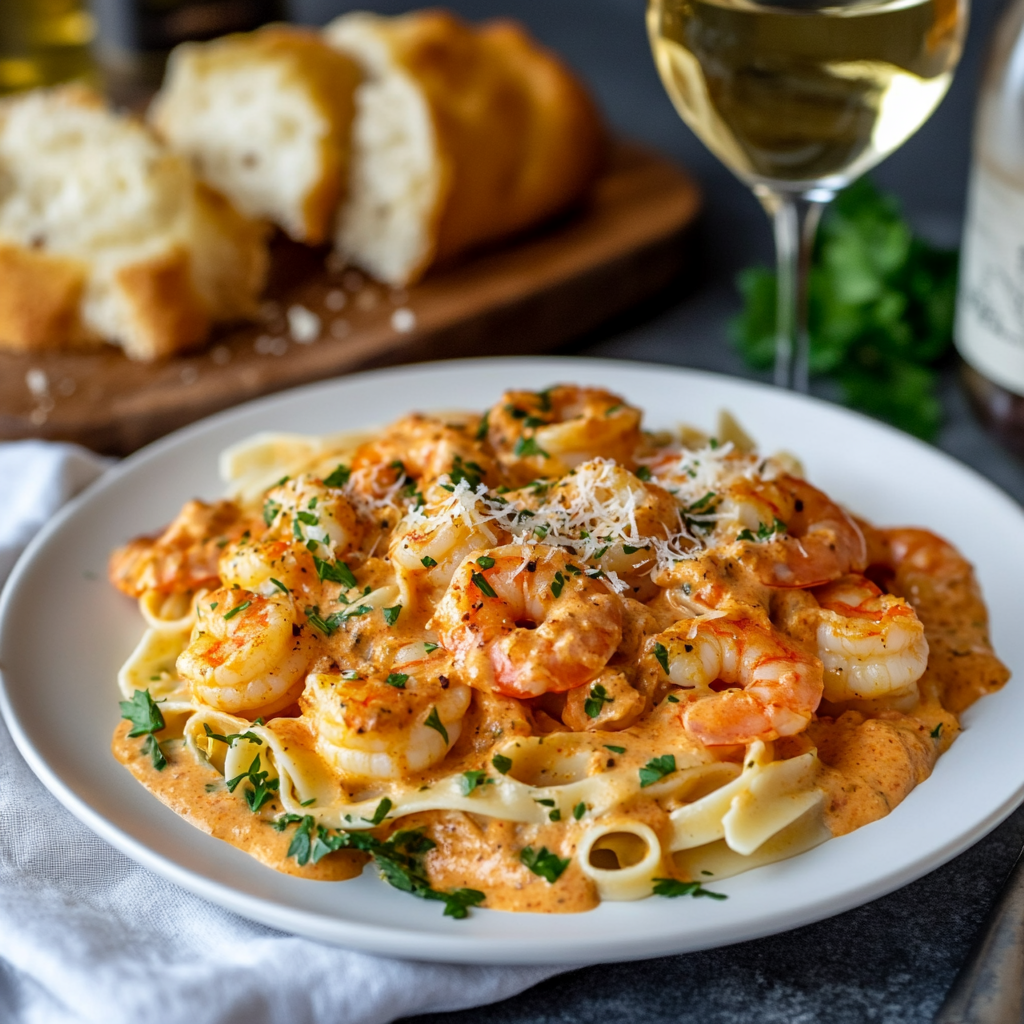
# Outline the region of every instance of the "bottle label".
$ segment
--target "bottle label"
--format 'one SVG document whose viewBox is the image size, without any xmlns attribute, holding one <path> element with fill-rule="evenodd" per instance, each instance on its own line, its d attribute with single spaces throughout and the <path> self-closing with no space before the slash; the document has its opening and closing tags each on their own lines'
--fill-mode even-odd
<svg viewBox="0 0 1024 1024">
<path fill-rule="evenodd" d="M 1024 191 L 1012 188 L 977 161 L 972 171 L 961 263 L 955 334 L 956 346 L 965 360 L 977 371 L 997 384 L 1020 395 L 1024 395 Z"/>
</svg>

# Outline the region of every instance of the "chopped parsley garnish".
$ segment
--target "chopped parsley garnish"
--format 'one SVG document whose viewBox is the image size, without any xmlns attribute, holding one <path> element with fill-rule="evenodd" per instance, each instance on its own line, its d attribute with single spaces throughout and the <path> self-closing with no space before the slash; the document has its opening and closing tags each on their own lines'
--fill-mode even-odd
<svg viewBox="0 0 1024 1024">
<path fill-rule="evenodd" d="M 237 787 L 245 779 L 251 784 L 251 788 L 245 788 L 244 793 L 247 804 L 253 813 L 258 812 L 263 805 L 279 788 L 280 780 L 276 779 L 268 780 L 269 771 L 260 769 L 260 755 L 257 754 L 247 771 L 226 782 L 228 790 L 233 793 Z"/>
<path fill-rule="evenodd" d="M 759 523 L 756 535 L 746 528 L 741 531 L 737 536 L 737 541 L 746 541 L 760 543 L 764 542 L 774 537 L 779 534 L 784 534 L 788 526 L 776 517 L 775 517 L 772 524 Z"/>
<path fill-rule="evenodd" d="M 225 613 L 223 617 L 225 620 L 229 620 L 250 607 L 252 603 L 252 600 L 248 600 L 238 605 L 237 605 Z"/>
<path fill-rule="evenodd" d="M 427 641 L 423 643 L 425 653 L 428 654 L 432 653 L 438 649 L 440 645 L 436 643 Z"/>
<path fill-rule="evenodd" d="M 383 797 L 376 808 L 372 817 L 368 819 L 362 819 L 370 822 L 373 826 L 379 826 L 385 819 L 392 808 L 393 802 L 387 797 Z"/>
<path fill-rule="evenodd" d="M 262 739 L 250 731 L 225 735 L 215 734 L 210 728 L 208 724 L 202 723 L 206 736 L 211 739 L 217 740 L 226 744 L 231 747 L 236 740 L 243 739 L 258 745 L 262 745 Z"/>
<path fill-rule="evenodd" d="M 314 563 L 318 577 L 321 581 L 326 580 L 337 583 L 347 588 L 355 587 L 357 583 L 356 578 L 347 564 L 343 561 L 339 561 L 333 564 L 314 556 Z"/>
<path fill-rule="evenodd" d="M 554 799 L 548 798 L 534 798 L 536 803 L 545 806 L 550 807 L 554 807 L 555 803 Z"/>
<path fill-rule="evenodd" d="M 610 745 L 604 745 L 605 749 L 617 754 L 621 755 L 626 752 L 626 748 L 620 746 Z"/>
<path fill-rule="evenodd" d="M 424 567 L 429 568 L 435 567 L 438 564 L 436 560 L 428 555 L 421 558 L 421 563 Z"/>
<path fill-rule="evenodd" d="M 289 589 L 280 581 L 275 578 L 270 578 L 270 583 L 286 595 L 290 594 Z"/>
<path fill-rule="evenodd" d="M 586 804 L 581 800 L 573 809 L 573 816 L 576 821 L 580 820 L 586 812 Z"/>
<path fill-rule="evenodd" d="M 554 579 L 550 586 L 551 592 L 556 599 L 560 597 L 565 583 L 565 577 L 561 571 L 557 571 L 555 574 Z M 596 717 L 596 715 L 592 715 L 591 717 Z"/>
<path fill-rule="evenodd" d="M 570 860 L 561 858 L 543 846 L 539 851 L 535 851 L 531 846 L 527 846 L 520 853 L 520 861 L 533 873 L 543 878 L 550 883 L 554 883 L 569 865 Z"/>
<path fill-rule="evenodd" d="M 460 481 L 465 480 L 469 487 L 475 490 L 483 481 L 485 471 L 477 463 L 470 461 L 464 461 L 461 456 L 455 455 L 449 476 L 451 483 L 457 485 Z"/>
<path fill-rule="evenodd" d="M 666 699 L 670 703 L 680 703 L 679 698 L 673 694 L 669 694 Z"/>
<path fill-rule="evenodd" d="M 943 723 L 939 722 L 936 726 L 930 733 L 930 737 L 934 739 L 939 739 L 941 734 Z"/>
<path fill-rule="evenodd" d="M 397 621 L 402 610 L 402 606 L 400 605 L 382 609 L 382 613 L 386 624 L 389 626 L 393 626 Z"/>
<path fill-rule="evenodd" d="M 668 651 L 664 645 L 659 642 L 654 644 L 654 652 L 656 659 L 666 674 L 669 673 Z"/>
<path fill-rule="evenodd" d="M 323 481 L 326 486 L 338 488 L 343 487 L 348 481 L 351 475 L 351 469 L 347 466 L 343 464 L 339 464 Z"/>
<path fill-rule="evenodd" d="M 492 782 L 487 776 L 486 770 L 470 770 L 462 773 L 460 780 L 461 795 L 468 796 L 472 793 L 479 787 Z"/>
<path fill-rule="evenodd" d="M 550 412 L 552 407 L 551 404 L 551 392 L 554 388 L 548 388 L 536 393 L 538 400 L 540 411 L 545 412 Z"/>
<path fill-rule="evenodd" d="M 550 811 L 548 816 L 550 821 L 557 822 L 561 820 L 561 812 L 558 808 Z"/>
<path fill-rule="evenodd" d="M 480 441 L 484 440 L 487 436 L 489 428 L 489 410 L 484 415 L 478 425 L 475 436 L 476 440 Z"/>
<path fill-rule="evenodd" d="M 131 722 L 133 728 L 127 733 L 127 737 L 147 736 L 141 748 L 142 753 L 150 755 L 155 769 L 162 772 L 167 763 L 154 733 L 165 729 L 165 722 L 160 710 L 152 699 L 149 691 L 136 689 L 131 700 L 120 702 L 121 716 Z"/>
<path fill-rule="evenodd" d="M 441 735 L 446 745 L 449 743 L 449 736 L 443 723 L 441 721 L 436 706 L 433 707 L 424 724 L 428 727 L 433 729 Z"/>
<path fill-rule="evenodd" d="M 639 770 L 640 788 L 645 788 L 659 781 L 668 775 L 676 771 L 676 761 L 674 755 L 666 754 L 648 761 L 646 765 Z"/>
<path fill-rule="evenodd" d="M 477 559 L 477 565 L 481 568 L 485 570 L 492 568 L 495 563 L 494 557 L 483 555 Z"/>
<path fill-rule="evenodd" d="M 496 598 L 497 594 L 493 589 L 490 584 L 482 574 L 477 572 L 473 572 L 471 578 L 473 584 L 486 596 L 492 598 Z"/>
<path fill-rule="evenodd" d="M 606 688 L 601 684 L 594 684 L 590 689 L 589 694 L 584 703 L 584 709 L 587 716 L 592 719 L 597 718 L 600 714 L 604 704 L 614 702 L 614 698 L 608 695 Z"/>
<path fill-rule="evenodd" d="M 467 917 L 468 909 L 481 903 L 486 897 L 484 893 L 474 889 L 462 888 L 447 892 L 436 890 L 431 887 L 418 859 L 437 845 L 417 830 L 402 830 L 383 841 L 366 832 L 332 831 L 316 824 L 312 816 L 285 815 L 273 824 L 280 831 L 297 821 L 298 827 L 288 850 L 288 856 L 294 857 L 302 867 L 311 861 L 315 864 L 327 854 L 342 849 L 354 849 L 371 855 L 384 880 L 396 888 L 423 899 L 438 901 L 445 903 L 445 916 L 461 919 Z"/>
<path fill-rule="evenodd" d="M 153 765 L 156 770 L 161 771 L 166 767 L 167 762 L 156 738 L 153 734 L 148 735 L 141 748 L 142 752 L 151 756 Z"/>
<path fill-rule="evenodd" d="M 668 897 L 692 896 L 697 897 L 707 897 L 718 900 L 723 900 L 728 898 L 726 894 L 717 893 L 703 888 L 701 882 L 682 882 L 676 879 L 664 878 L 654 878 L 653 894 Z"/>
<path fill-rule="evenodd" d="M 651 469 L 647 466 L 639 466 L 634 474 L 641 480 L 648 483 L 652 478 Z"/>
<path fill-rule="evenodd" d="M 405 685 L 409 677 L 408 674 L 392 672 L 388 675 L 385 681 L 387 685 L 391 686 L 397 689 L 405 689 Z"/>
<path fill-rule="evenodd" d="M 640 547 L 624 544 L 622 548 L 624 554 L 632 554 L 636 552 L 644 549 Z"/>
<path fill-rule="evenodd" d="M 131 700 L 119 702 L 122 718 L 126 719 L 132 723 L 132 729 L 127 733 L 128 737 L 135 737 L 146 734 L 152 734 L 165 728 L 165 721 L 159 708 L 153 700 L 148 690 L 140 690 L 136 689 Z"/>
<path fill-rule="evenodd" d="M 511 759 L 501 754 L 495 754 L 491 762 L 493 766 L 500 774 L 504 775 L 508 773 L 514 764 Z"/>
<path fill-rule="evenodd" d="M 307 526 L 315 526 L 319 524 L 319 517 L 310 512 L 304 511 L 299 511 L 295 514 L 298 521 Z"/>
<path fill-rule="evenodd" d="M 533 437 L 520 436 L 514 447 L 514 455 L 518 457 L 531 456 L 541 456 L 545 458 L 550 458 L 550 456 L 537 442 Z"/>
<path fill-rule="evenodd" d="M 623 408 L 623 403 L 617 403 L 606 409 L 604 413 L 605 417 L 611 416 L 619 410 Z"/>
<path fill-rule="evenodd" d="M 281 511 L 282 507 L 280 504 L 272 499 L 267 499 L 264 504 L 263 509 L 263 517 L 265 524 L 269 527 Z"/>
<path fill-rule="evenodd" d="M 315 796 L 299 803 L 303 807 L 311 806 L 316 803 L 317 799 Z"/>
</svg>

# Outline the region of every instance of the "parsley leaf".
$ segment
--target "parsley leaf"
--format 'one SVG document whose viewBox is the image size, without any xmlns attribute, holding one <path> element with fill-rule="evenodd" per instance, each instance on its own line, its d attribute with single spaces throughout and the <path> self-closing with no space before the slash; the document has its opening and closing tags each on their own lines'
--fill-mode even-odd
<svg viewBox="0 0 1024 1024">
<path fill-rule="evenodd" d="M 513 763 L 511 759 L 501 754 L 495 754 L 491 762 L 493 766 L 499 773 L 503 775 L 507 774 L 513 765 Z"/>
<path fill-rule="evenodd" d="M 464 479 L 469 487 L 474 490 L 483 482 L 484 470 L 476 463 L 472 461 L 464 461 L 461 456 L 455 454 L 449 477 L 452 484 L 457 484 Z"/>
<path fill-rule="evenodd" d="M 434 848 L 434 842 L 417 830 L 402 830 L 383 841 L 365 831 L 332 831 L 316 824 L 313 816 L 286 815 L 273 825 L 281 830 L 298 819 L 298 826 L 288 850 L 288 856 L 294 857 L 302 867 L 311 861 L 316 864 L 323 856 L 341 849 L 354 849 L 371 855 L 384 880 L 400 890 L 424 899 L 444 902 L 444 915 L 458 919 L 466 918 L 469 908 L 480 904 L 486 897 L 484 893 L 474 889 L 462 888 L 446 892 L 432 889 L 417 858 Z"/>
<path fill-rule="evenodd" d="M 436 706 L 433 707 L 424 724 L 428 727 L 433 729 L 441 735 L 446 745 L 449 744 L 449 736 L 445 727 L 441 721 Z"/>
<path fill-rule="evenodd" d="M 513 454 L 518 457 L 522 457 L 539 455 L 545 458 L 550 458 L 550 456 L 537 442 L 533 437 L 520 436 L 514 447 Z"/>
<path fill-rule="evenodd" d="M 940 737 L 943 724 L 944 723 L 940 722 L 930 732 L 930 737 L 934 739 L 939 739 Z"/>
<path fill-rule="evenodd" d="M 166 767 L 167 762 L 165 757 L 155 736 L 151 733 L 147 737 L 143 744 L 141 749 L 143 753 L 151 755 L 153 765 L 156 770 L 161 771 Z"/>
<path fill-rule="evenodd" d="M 429 655 L 438 649 L 440 645 L 436 643 L 427 641 L 423 643 L 424 648 L 424 652 Z"/>
<path fill-rule="evenodd" d="M 203 727 L 208 738 L 220 741 L 231 747 L 237 739 L 244 739 L 258 745 L 262 745 L 262 739 L 250 731 L 225 735 L 213 733 L 208 724 L 203 722 Z"/>
<path fill-rule="evenodd" d="M 700 882 L 682 882 L 676 879 L 664 878 L 654 878 L 653 894 L 668 897 L 692 896 L 697 897 L 707 897 L 717 900 L 723 900 L 728 898 L 726 894 L 717 893 L 703 888 Z"/>
<path fill-rule="evenodd" d="M 823 220 L 815 248 L 809 283 L 810 360 L 812 373 L 832 376 L 839 384 L 844 402 L 927 439 L 934 436 L 943 415 L 936 393 L 936 365 L 951 345 L 957 277 L 957 252 L 936 248 L 913 235 L 894 198 L 879 191 L 865 178 L 842 191 Z M 737 279 L 745 310 L 730 326 L 731 338 L 749 365 L 766 368 L 773 363 L 775 339 L 776 277 L 764 268 L 750 268 Z"/>
<path fill-rule="evenodd" d="M 659 781 L 668 775 L 676 771 L 676 761 L 674 755 L 666 754 L 648 761 L 646 765 L 639 770 L 640 786 L 645 788 Z"/>
<path fill-rule="evenodd" d="M 321 581 L 326 580 L 340 584 L 347 588 L 355 587 L 357 583 L 356 578 L 347 564 L 343 560 L 332 564 L 314 555 L 314 563 L 318 577 Z"/>
<path fill-rule="evenodd" d="M 495 561 L 493 557 L 485 555 L 481 555 L 477 560 L 477 565 L 482 569 L 486 570 L 491 568 L 495 565 Z"/>
<path fill-rule="evenodd" d="M 667 648 L 658 641 L 654 646 L 654 652 L 656 659 L 666 674 L 669 674 L 669 665 Z"/>
<path fill-rule="evenodd" d="M 554 579 L 550 586 L 551 592 L 556 599 L 560 597 L 565 583 L 565 577 L 561 571 L 557 571 L 555 574 Z"/>
<path fill-rule="evenodd" d="M 351 469 L 343 464 L 339 464 L 323 481 L 326 486 L 339 488 L 344 486 L 348 481 L 351 475 Z"/>
<path fill-rule="evenodd" d="M 148 690 L 140 690 L 136 689 L 131 700 L 119 702 L 122 718 L 129 720 L 132 724 L 132 729 L 127 733 L 128 737 L 136 737 L 147 733 L 152 734 L 165 728 L 165 721 L 159 708 L 153 700 Z"/>
<path fill-rule="evenodd" d="M 237 787 L 245 779 L 252 785 L 244 790 L 244 795 L 250 810 L 254 813 L 258 812 L 265 802 L 270 799 L 271 795 L 279 789 L 280 779 L 268 780 L 269 770 L 260 771 L 261 761 L 258 753 L 246 772 L 226 781 L 227 789 L 233 793 Z"/>
<path fill-rule="evenodd" d="M 402 610 L 402 605 L 382 609 L 382 612 L 385 622 L 389 627 L 394 625 L 397 621 Z"/>
<path fill-rule="evenodd" d="M 460 781 L 461 794 L 468 797 L 475 789 L 492 781 L 487 776 L 486 770 L 470 770 L 462 773 Z"/>
<path fill-rule="evenodd" d="M 639 466 L 635 472 L 635 475 L 641 480 L 648 483 L 652 478 L 652 474 L 651 469 L 647 466 Z"/>
<path fill-rule="evenodd" d="M 429 568 L 435 567 L 438 563 L 435 559 L 428 555 L 421 558 L 421 563 L 424 567 Z"/>
<path fill-rule="evenodd" d="M 375 826 L 379 826 L 385 819 L 393 806 L 392 801 L 387 797 L 382 798 L 370 819 L 365 819 Z"/>
<path fill-rule="evenodd" d="M 604 704 L 614 702 L 614 698 L 608 695 L 605 687 L 601 684 L 594 684 L 591 688 L 589 694 L 584 703 L 584 709 L 587 716 L 592 719 L 597 718 L 600 714 Z"/>
<path fill-rule="evenodd" d="M 626 752 L 626 748 L 620 746 L 610 745 L 605 744 L 605 749 L 617 754 L 621 755 Z"/>
<path fill-rule="evenodd" d="M 580 820 L 586 814 L 586 805 L 582 800 L 573 807 L 573 816 L 575 820 Z"/>
<path fill-rule="evenodd" d="M 569 865 L 570 860 L 561 858 L 544 847 L 535 852 L 531 845 L 520 851 L 520 861 L 533 873 L 543 878 L 550 883 L 554 883 Z"/>
<path fill-rule="evenodd" d="M 408 674 L 392 672 L 388 675 L 385 681 L 387 685 L 389 685 L 397 689 L 405 689 L 405 685 L 409 677 Z"/>
<path fill-rule="evenodd" d="M 235 606 L 228 611 L 224 613 L 223 617 L 225 621 L 229 620 L 233 618 L 250 607 L 252 603 L 251 599 Z"/>
<path fill-rule="evenodd" d="M 471 578 L 473 584 L 486 596 L 495 599 L 497 595 L 488 581 L 481 573 L 473 572 Z"/>
<path fill-rule="evenodd" d="M 282 507 L 278 502 L 268 498 L 265 502 L 263 508 L 263 517 L 265 524 L 269 527 L 280 512 Z"/>
</svg>

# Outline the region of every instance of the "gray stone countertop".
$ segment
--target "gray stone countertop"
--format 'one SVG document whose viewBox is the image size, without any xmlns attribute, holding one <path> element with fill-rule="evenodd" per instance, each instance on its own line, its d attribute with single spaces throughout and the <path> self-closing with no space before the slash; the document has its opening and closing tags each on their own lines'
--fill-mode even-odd
<svg viewBox="0 0 1024 1024">
<path fill-rule="evenodd" d="M 967 953 L 975 933 L 1024 842 L 1024 808 L 972 848 L 936 871 L 888 896 L 828 920 L 768 938 L 700 953 L 592 967 L 559 976 L 502 1003 L 452 1014 L 410 1017 L 417 1024 L 579 1024 L 614 1021 L 636 1024 L 923 1024 L 930 1021 Z M 682 365 L 753 377 L 725 341 L 725 323 L 739 305 L 731 282 L 739 267 L 772 258 L 768 223 L 753 197 L 703 147 L 677 118 L 656 77 L 644 33 L 642 0 L 449 0 L 449 6 L 474 19 L 508 13 L 525 21 L 540 38 L 567 56 L 590 83 L 619 132 L 648 142 L 686 165 L 700 181 L 707 201 L 698 239 L 700 271 L 675 300 L 637 314 L 572 347 L 581 354 Z M 959 236 L 970 153 L 970 126 L 981 61 L 999 5 L 997 0 L 975 1 L 966 53 L 950 93 L 930 122 L 873 175 L 880 184 L 896 193 L 914 224 L 936 241 L 954 245 Z M 997 447 L 973 420 L 950 365 L 944 372 L 941 395 L 947 417 L 938 446 L 978 470 L 1024 504 L 1024 465 Z M 340 0 L 292 0 L 296 19 L 320 24 L 346 7 Z M 413 5 L 407 0 L 375 0 L 359 5 L 394 14 Z"/>
</svg>

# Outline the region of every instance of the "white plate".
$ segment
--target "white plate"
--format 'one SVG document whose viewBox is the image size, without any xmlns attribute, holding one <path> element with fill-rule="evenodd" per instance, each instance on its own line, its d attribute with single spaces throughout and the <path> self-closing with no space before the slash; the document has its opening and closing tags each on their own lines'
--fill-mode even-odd
<svg viewBox="0 0 1024 1024">
<path fill-rule="evenodd" d="M 1016 681 L 968 711 L 963 732 L 929 778 L 889 817 L 791 860 L 718 883 L 728 901 L 653 898 L 633 903 L 608 904 L 579 915 L 535 915 L 476 910 L 463 922 L 442 917 L 440 906 L 389 889 L 370 868 L 358 879 L 341 883 L 313 882 L 281 875 L 189 825 L 148 794 L 109 754 L 110 735 L 118 720 L 116 672 L 144 628 L 136 607 L 103 581 L 110 549 L 169 520 L 190 496 L 218 496 L 217 455 L 222 448 L 263 429 L 321 433 L 382 423 L 414 408 L 485 408 L 507 387 L 540 388 L 561 380 L 607 386 L 645 409 L 650 426 L 686 422 L 711 427 L 720 408 L 731 409 L 767 452 L 785 448 L 801 455 L 813 483 L 880 524 L 923 524 L 954 540 L 977 567 L 992 617 L 995 649 L 1019 675 L 1024 669 L 1024 632 L 1019 625 L 1019 581 L 1024 578 L 1024 514 L 1008 497 L 972 471 L 916 440 L 840 408 L 762 386 L 687 370 L 608 361 L 533 358 L 462 361 L 374 372 L 292 391 L 228 411 L 171 436 L 128 459 L 63 511 L 36 539 L 15 568 L 0 605 L 0 704 L 19 748 L 40 778 L 66 807 L 110 843 L 146 866 L 220 905 L 272 926 L 345 946 L 404 957 L 469 962 L 599 962 L 687 951 L 759 937 L 821 919 L 883 895 L 949 860 L 1004 819 L 1024 797 L 1023 688 Z"/>
</svg>

